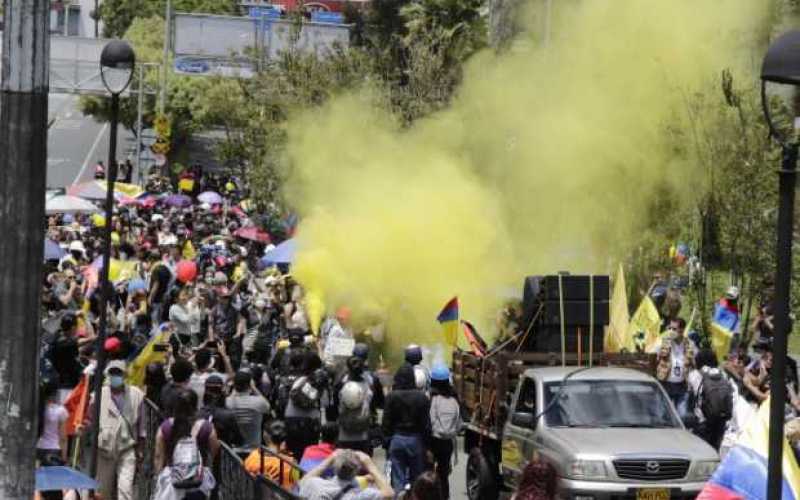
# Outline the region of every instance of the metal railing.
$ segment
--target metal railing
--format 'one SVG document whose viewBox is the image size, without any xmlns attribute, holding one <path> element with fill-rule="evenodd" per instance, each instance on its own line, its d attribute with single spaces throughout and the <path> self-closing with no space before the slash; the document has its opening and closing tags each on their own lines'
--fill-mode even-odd
<svg viewBox="0 0 800 500">
<path fill-rule="evenodd" d="M 262 474 L 254 475 L 246 471 L 242 461 L 234 450 L 223 443 L 220 451 L 219 474 L 217 478 L 219 500 L 300 500 L 300 497 L 284 488 Z M 279 477 L 284 477 L 284 467 L 290 467 L 296 472 L 299 478 L 302 474 L 301 469 L 292 463 L 286 461 L 280 456 L 263 447 L 261 449 L 262 456 L 268 455 L 275 456 L 281 459 Z"/>
<path fill-rule="evenodd" d="M 162 421 L 161 411 L 151 400 L 145 399 L 142 417 L 145 429 L 146 435 L 142 452 L 142 461 L 139 466 L 137 473 L 137 478 L 135 486 L 136 490 L 136 497 L 140 500 L 149 500 L 154 492 L 159 471 L 156 471 L 154 467 L 154 459 L 157 433 Z"/>
<path fill-rule="evenodd" d="M 222 441 L 220 453 L 214 472 L 216 476 L 218 500 L 300 500 L 300 497 L 284 488 L 279 484 L 264 476 L 263 471 L 259 476 L 248 473 L 242 461 L 234 450 Z M 163 420 L 160 409 L 151 401 L 146 399 L 143 408 L 143 423 L 147 437 L 142 450 L 142 460 L 137 471 L 136 487 L 135 495 L 138 500 L 149 500 L 154 492 L 159 471 L 154 469 L 154 459 L 157 433 Z M 262 458 L 268 455 L 280 458 L 279 479 L 284 477 L 285 467 L 290 468 L 297 477 L 302 477 L 303 471 L 295 464 L 266 448 L 261 448 Z"/>
</svg>

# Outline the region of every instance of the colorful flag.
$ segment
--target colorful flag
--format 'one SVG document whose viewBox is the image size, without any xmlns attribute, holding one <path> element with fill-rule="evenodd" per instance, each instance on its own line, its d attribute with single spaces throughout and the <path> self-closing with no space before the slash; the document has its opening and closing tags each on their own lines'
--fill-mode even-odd
<svg viewBox="0 0 800 500">
<path fill-rule="evenodd" d="M 70 393 L 64 402 L 64 406 L 67 410 L 69 415 L 65 423 L 65 428 L 67 436 L 74 436 L 77 432 L 77 427 L 84 422 L 88 399 L 88 395 L 90 391 L 89 384 L 89 375 L 84 375 L 79 383 Z"/>
<path fill-rule="evenodd" d="M 628 337 L 637 347 L 645 352 L 654 352 L 657 346 L 659 339 L 661 327 L 661 319 L 657 309 L 648 294 L 642 300 L 639 306 L 631 319 L 628 329 L 627 339 Z"/>
<path fill-rule="evenodd" d="M 711 500 L 744 499 L 753 500 L 766 499 L 767 481 L 767 468 L 769 421 L 769 400 L 762 403 L 755 417 L 750 419 L 736 444 L 731 448 L 698 497 L 698 500 Z M 782 459 L 783 475 L 782 500 L 800 500 L 800 470 L 789 443 L 784 438 Z"/>
<path fill-rule="evenodd" d="M 166 363 L 167 357 L 167 352 L 157 351 L 153 348 L 157 344 L 163 344 L 168 342 L 170 335 L 170 331 L 161 331 L 159 334 L 154 336 L 145 346 L 139 354 L 128 367 L 127 380 L 131 385 L 142 387 L 144 384 L 145 373 L 147 365 L 155 362 Z"/>
<path fill-rule="evenodd" d="M 712 347 L 719 361 L 725 360 L 730 351 L 731 344 L 734 334 L 737 330 L 739 325 L 739 313 L 737 308 L 723 299 L 715 305 L 710 330 Z"/>
<path fill-rule="evenodd" d="M 467 342 L 472 350 L 473 354 L 479 357 L 482 357 L 486 355 L 488 347 L 473 325 L 469 322 L 465 320 L 462 320 L 463 329 Z"/>
<path fill-rule="evenodd" d="M 455 347 L 457 343 L 457 338 L 459 322 L 459 305 L 458 298 L 454 296 L 444 307 L 437 317 L 437 321 L 442 325 L 443 333 L 445 340 L 450 346 Z"/>
<path fill-rule="evenodd" d="M 630 352 L 635 352 L 635 345 L 632 337 L 628 335 L 630 320 L 624 276 L 624 272 L 622 264 L 620 264 L 614 281 L 614 285 L 610 309 L 610 321 L 605 338 L 604 352 L 618 352 L 624 349 Z"/>
</svg>

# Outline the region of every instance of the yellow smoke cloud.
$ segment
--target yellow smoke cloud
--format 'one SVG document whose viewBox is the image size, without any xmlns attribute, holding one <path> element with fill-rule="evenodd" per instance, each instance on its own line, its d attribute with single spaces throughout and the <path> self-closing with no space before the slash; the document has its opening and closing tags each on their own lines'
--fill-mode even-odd
<svg viewBox="0 0 800 500">
<path fill-rule="evenodd" d="M 756 0 L 588 0 L 557 3 L 550 46 L 497 55 L 489 50 L 475 56 L 467 66 L 464 83 L 451 107 L 402 131 L 385 112 L 372 106 L 365 90 L 337 98 L 321 110 L 296 118 L 290 125 L 289 153 L 294 167 L 286 193 L 303 215 L 298 234 L 300 249 L 293 273 L 310 288 L 323 292 L 329 305 L 348 303 L 358 312 L 382 315 L 389 320 L 388 337 L 394 346 L 409 342 L 434 343 L 442 340 L 434 317 L 447 300 L 457 294 L 462 300 L 462 315 L 489 328 L 493 314 L 509 288 L 520 289 L 524 275 L 559 271 L 606 273 L 638 231 L 643 211 L 658 185 L 666 183 L 689 191 L 702 175 L 687 157 L 675 155 L 665 134 L 665 123 L 684 127 L 687 98 L 694 92 L 708 89 L 722 68 L 747 69 L 752 65 L 768 2 Z"/>
</svg>

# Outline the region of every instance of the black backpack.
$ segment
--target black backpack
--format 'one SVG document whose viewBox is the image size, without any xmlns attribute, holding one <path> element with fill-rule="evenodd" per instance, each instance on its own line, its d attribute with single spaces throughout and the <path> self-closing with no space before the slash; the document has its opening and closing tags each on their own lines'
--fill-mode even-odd
<svg viewBox="0 0 800 500">
<path fill-rule="evenodd" d="M 732 389 L 728 380 L 721 374 L 712 375 L 704 372 L 702 376 L 702 381 L 699 392 L 700 408 L 705 418 L 710 421 L 726 421 L 732 417 L 733 413 L 733 396 Z"/>
</svg>

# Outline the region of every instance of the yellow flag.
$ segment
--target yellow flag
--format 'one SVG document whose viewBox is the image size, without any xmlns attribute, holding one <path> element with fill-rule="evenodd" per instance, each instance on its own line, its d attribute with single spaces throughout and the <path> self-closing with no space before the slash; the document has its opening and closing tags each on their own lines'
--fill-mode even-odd
<svg viewBox="0 0 800 500">
<path fill-rule="evenodd" d="M 711 343 L 717 358 L 720 362 L 724 361 L 727 357 L 730 351 L 731 342 L 734 334 L 731 331 L 715 322 L 710 323 Z"/>
<path fill-rule="evenodd" d="M 631 319 L 628 329 L 628 336 L 635 344 L 646 352 L 654 352 L 659 338 L 661 327 L 661 319 L 657 309 L 648 294 L 643 298 L 639 306 Z"/>
<path fill-rule="evenodd" d="M 610 309 L 610 321 L 605 338 L 604 347 L 604 352 L 618 352 L 625 349 L 631 352 L 635 352 L 635 346 L 632 337 L 628 335 L 630 321 L 624 277 L 624 272 L 622 264 L 620 264 L 614 280 L 614 285 Z"/>
<path fill-rule="evenodd" d="M 153 350 L 156 344 L 162 344 L 168 342 L 170 331 L 160 333 L 148 342 L 139 354 L 128 367 L 127 380 L 129 384 L 141 387 L 144 385 L 145 374 L 147 365 L 154 362 L 166 363 L 167 357 L 167 352 Z"/>
</svg>

